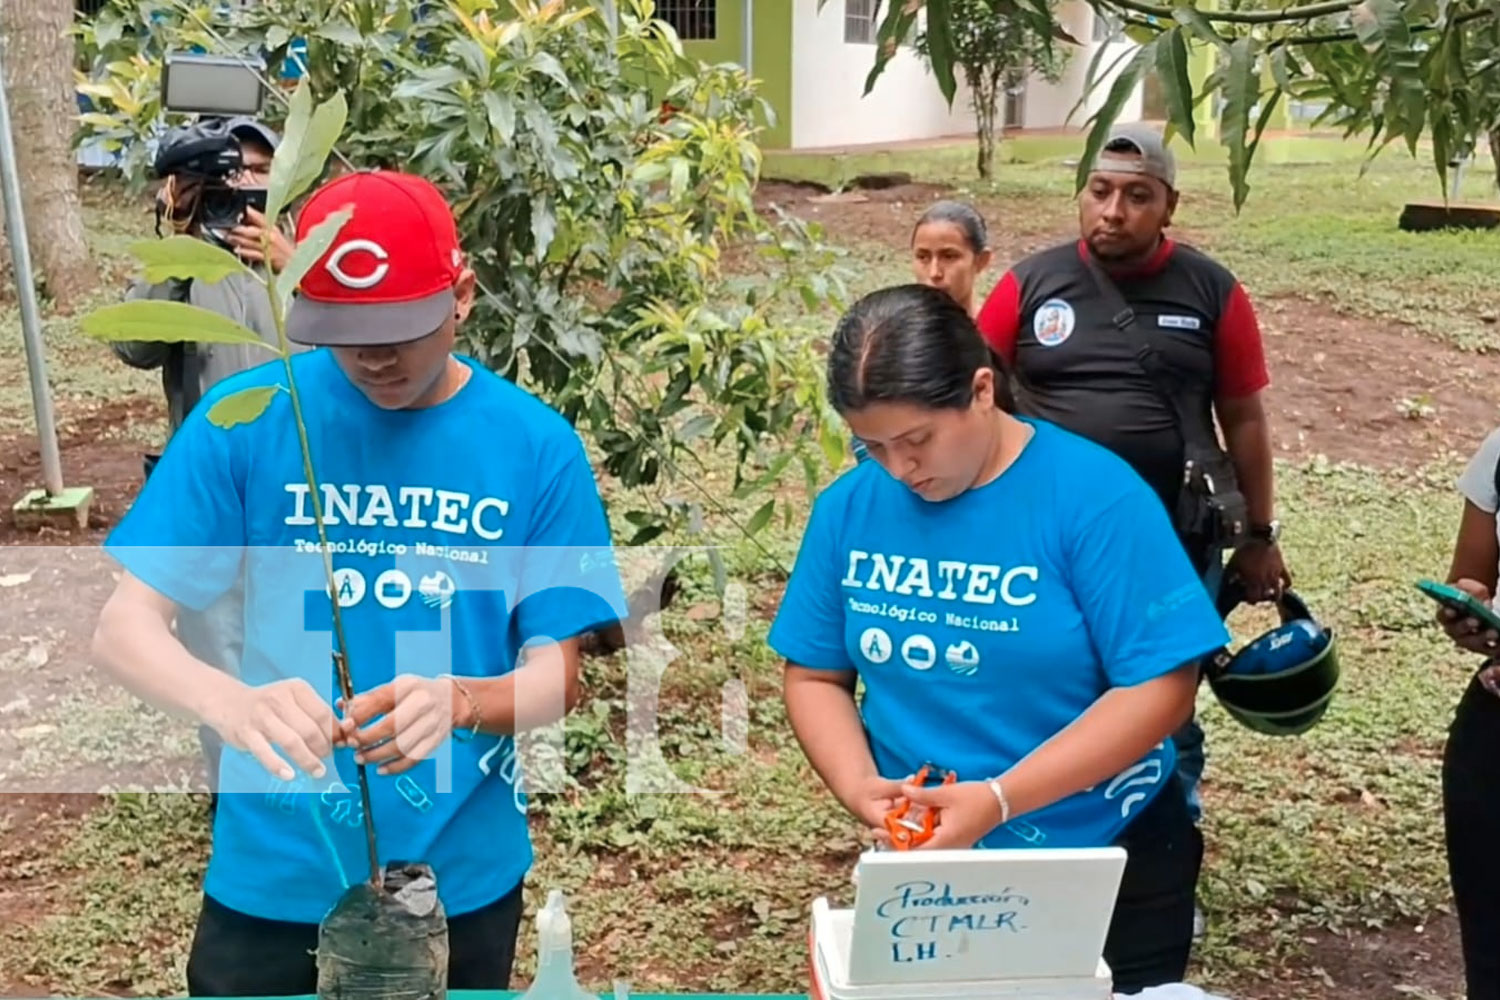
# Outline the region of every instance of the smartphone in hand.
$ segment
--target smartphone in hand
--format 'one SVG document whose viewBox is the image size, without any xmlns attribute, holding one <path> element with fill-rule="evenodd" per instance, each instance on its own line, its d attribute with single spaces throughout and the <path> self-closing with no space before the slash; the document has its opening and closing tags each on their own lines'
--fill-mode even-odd
<svg viewBox="0 0 1500 1000">
<path fill-rule="evenodd" d="M 1500 614 L 1488 605 L 1462 590 L 1451 585 L 1425 579 L 1418 581 L 1417 586 L 1424 594 L 1463 617 L 1471 617 L 1481 622 L 1485 627 L 1500 632 Z"/>
</svg>

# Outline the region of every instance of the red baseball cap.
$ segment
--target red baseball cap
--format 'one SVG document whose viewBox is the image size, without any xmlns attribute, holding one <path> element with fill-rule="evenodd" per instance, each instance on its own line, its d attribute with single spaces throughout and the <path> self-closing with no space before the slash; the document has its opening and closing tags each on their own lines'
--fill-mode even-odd
<svg viewBox="0 0 1500 1000">
<path fill-rule="evenodd" d="M 330 215 L 346 208 L 353 211 L 328 250 L 305 274 L 287 316 L 287 336 L 296 343 L 323 346 L 385 346 L 413 341 L 436 332 L 456 306 L 454 287 L 463 270 L 463 258 L 451 209 L 437 188 L 424 178 L 400 172 L 374 171 L 348 174 L 316 190 L 299 213 L 296 236 L 298 243 Z"/>
</svg>

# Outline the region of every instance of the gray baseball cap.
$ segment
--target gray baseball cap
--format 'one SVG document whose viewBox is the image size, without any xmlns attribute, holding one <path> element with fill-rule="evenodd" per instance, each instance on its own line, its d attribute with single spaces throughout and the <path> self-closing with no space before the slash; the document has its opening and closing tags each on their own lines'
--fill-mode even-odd
<svg viewBox="0 0 1500 1000">
<path fill-rule="evenodd" d="M 1143 123 L 1120 123 L 1111 128 L 1090 169 L 1096 171 L 1142 174 L 1156 178 L 1175 191 L 1175 158 L 1160 132 Z"/>
<path fill-rule="evenodd" d="M 247 138 L 256 140 L 274 152 L 280 146 L 280 138 L 276 132 L 256 119 L 244 116 L 238 116 L 228 120 L 227 127 L 229 132 L 239 138 Z"/>
</svg>

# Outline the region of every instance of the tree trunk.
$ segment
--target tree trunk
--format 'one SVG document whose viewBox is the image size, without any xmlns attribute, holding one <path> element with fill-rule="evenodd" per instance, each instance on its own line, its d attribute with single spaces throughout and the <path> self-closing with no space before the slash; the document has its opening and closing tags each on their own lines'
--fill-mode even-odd
<svg viewBox="0 0 1500 1000">
<path fill-rule="evenodd" d="M 3 82 L 8 96 L 31 254 L 48 295 L 60 309 L 69 309 L 90 290 L 92 271 L 83 224 L 76 159 L 70 141 L 78 113 L 74 88 L 74 41 L 68 32 L 73 20 L 73 0 L 0 0 L 0 51 L 4 60 Z"/>
<path fill-rule="evenodd" d="M 995 127 L 1000 91 L 997 78 L 991 74 L 986 73 L 975 77 L 972 89 L 975 108 L 978 146 L 977 167 L 980 178 L 986 180 L 992 178 L 995 143 Z"/>
<path fill-rule="evenodd" d="M 1488 141 L 1493 163 L 1497 188 L 1500 188 L 1500 125 L 1488 132 Z"/>
</svg>

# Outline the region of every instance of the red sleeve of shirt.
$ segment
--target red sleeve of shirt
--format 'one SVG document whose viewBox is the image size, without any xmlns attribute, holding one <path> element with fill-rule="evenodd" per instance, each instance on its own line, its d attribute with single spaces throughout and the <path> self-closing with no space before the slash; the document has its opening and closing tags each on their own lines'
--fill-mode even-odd
<svg viewBox="0 0 1500 1000">
<path fill-rule="evenodd" d="M 1240 398 L 1251 395 L 1267 387 L 1270 383 L 1258 321 L 1252 304 L 1242 285 L 1236 282 L 1225 304 L 1216 333 L 1215 368 L 1216 394 L 1230 398 Z"/>
<path fill-rule="evenodd" d="M 977 319 L 978 329 L 993 351 L 999 355 L 1009 364 L 1014 364 L 1016 343 L 1020 319 L 1020 289 L 1012 271 L 1007 271 L 1001 278 L 986 300 Z"/>
</svg>

